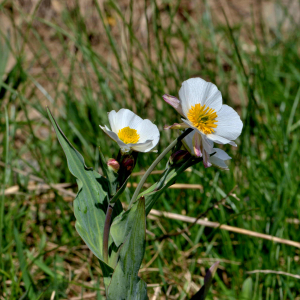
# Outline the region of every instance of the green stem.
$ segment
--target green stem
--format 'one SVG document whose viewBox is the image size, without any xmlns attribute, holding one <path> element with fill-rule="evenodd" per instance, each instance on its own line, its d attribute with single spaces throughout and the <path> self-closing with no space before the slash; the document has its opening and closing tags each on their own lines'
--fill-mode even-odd
<svg viewBox="0 0 300 300">
<path fill-rule="evenodd" d="M 103 258 L 105 263 L 108 264 L 108 248 L 109 234 L 111 222 L 111 219 L 113 210 L 113 206 L 111 205 L 109 205 L 107 210 L 104 227 L 103 240 Z"/>
<path fill-rule="evenodd" d="M 171 149 L 180 141 L 194 129 L 189 128 L 184 132 L 169 145 L 156 159 L 148 169 L 143 176 L 136 189 L 129 204 L 129 209 L 135 201 L 138 195 L 146 180 L 150 174 L 156 166 Z"/>
</svg>

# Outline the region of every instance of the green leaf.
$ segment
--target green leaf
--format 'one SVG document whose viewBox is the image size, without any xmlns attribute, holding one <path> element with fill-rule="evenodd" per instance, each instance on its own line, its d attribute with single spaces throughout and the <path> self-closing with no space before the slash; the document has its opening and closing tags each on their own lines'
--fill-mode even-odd
<svg viewBox="0 0 300 300">
<path fill-rule="evenodd" d="M 111 277 L 113 272 L 113 268 L 112 268 L 104 262 L 103 261 L 99 259 L 99 263 L 102 270 L 104 279 L 109 278 L 109 281 Z"/>
<path fill-rule="evenodd" d="M 127 299 L 136 300 L 143 300 L 148 299 L 147 292 L 146 283 L 138 277 L 138 272 L 144 256 L 145 248 L 145 234 L 146 226 L 145 203 L 144 199 L 142 198 L 138 201 L 137 201 L 127 213 L 125 218 L 127 223 L 127 233 L 124 244 L 121 247 L 119 261 L 114 272 L 108 288 L 107 299 L 110 300 L 123 300 Z"/>
<path fill-rule="evenodd" d="M 118 199 L 122 193 L 123 193 L 127 186 L 127 183 L 130 177 L 130 175 L 129 175 L 126 180 L 125 180 L 123 184 L 115 194 L 110 200 L 110 204 L 114 204 Z"/>
<path fill-rule="evenodd" d="M 209 290 L 212 283 L 213 277 L 218 267 L 219 263 L 220 262 L 216 262 L 210 267 L 205 276 L 204 280 L 204 284 L 201 288 L 191 299 L 192 300 L 203 300 L 205 299 L 207 295 Z"/>
<path fill-rule="evenodd" d="M 252 298 L 253 288 L 253 282 L 251 277 L 248 277 L 243 283 L 242 287 L 242 291 L 240 297 L 241 300 L 250 300 L 254 298 Z"/>
<path fill-rule="evenodd" d="M 135 214 L 138 208 L 137 203 L 139 202 L 137 201 L 130 209 L 125 212 L 124 212 L 116 218 L 111 226 L 110 233 L 112 236 L 115 244 L 118 248 L 125 240 L 126 236 L 128 236 L 128 235 L 132 229 L 132 227 L 134 224 L 130 218 L 130 215 Z"/>
<path fill-rule="evenodd" d="M 78 192 L 74 202 L 74 213 L 76 218 L 76 222 L 75 226 L 80 236 L 98 259 L 102 261 L 101 266 L 105 277 L 110 276 L 113 271 L 111 267 L 103 262 L 103 236 L 105 217 L 108 204 L 108 181 L 103 177 L 91 168 L 86 167 L 82 156 L 72 145 L 65 136 L 53 117 L 49 109 L 47 107 L 48 114 L 56 133 L 58 139 L 66 155 L 69 169 L 72 174 L 77 178 Z M 113 218 L 123 210 L 121 203 L 117 200 L 115 207 Z M 110 245 L 113 241 L 110 238 Z"/>
</svg>

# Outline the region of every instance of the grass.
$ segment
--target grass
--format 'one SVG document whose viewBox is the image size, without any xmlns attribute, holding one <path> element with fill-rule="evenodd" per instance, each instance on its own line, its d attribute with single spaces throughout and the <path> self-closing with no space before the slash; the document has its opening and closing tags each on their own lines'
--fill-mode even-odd
<svg viewBox="0 0 300 300">
<path fill-rule="evenodd" d="M 7 167 L 1 167 L 0 244 L 0 299 L 89 299 L 103 299 L 104 291 L 98 263 L 76 233 L 70 195 L 62 194 L 55 189 L 45 189 L 28 174 L 34 175 L 47 184 L 71 183 L 67 188 L 76 192 L 76 182 L 68 171 L 64 155 L 56 139 L 46 114 L 45 105 L 49 106 L 67 137 L 83 155 L 88 166 L 99 167 L 98 145 L 108 157 L 117 157 L 117 145 L 108 139 L 99 128 L 98 124 L 108 124 L 107 111 L 126 107 L 155 122 L 161 131 L 160 152 L 177 136 L 177 132 L 163 132 L 163 125 L 179 121 L 179 115 L 164 103 L 161 96 L 166 93 L 177 95 L 182 81 L 188 78 L 198 76 L 217 84 L 222 93 L 224 103 L 233 106 L 239 113 L 244 123 L 243 133 L 238 140 L 238 148 L 223 147 L 233 158 L 228 172 L 222 172 L 215 168 L 204 169 L 200 164 L 180 177 L 178 183 L 201 184 L 201 189 L 171 189 L 162 196 L 155 209 L 195 217 L 221 199 L 237 184 L 234 195 L 227 198 L 224 204 L 209 211 L 206 217 L 210 220 L 295 241 L 299 241 L 299 205 L 300 113 L 299 30 L 294 22 L 287 32 L 280 21 L 272 30 L 263 22 L 226 22 L 221 9 L 218 19 L 212 15 L 207 1 L 201 2 L 201 13 L 180 1 L 159 3 L 155 0 L 129 2 L 106 1 L 100 8 L 96 1 L 85 11 L 80 2 L 58 6 L 57 10 L 47 15 L 40 0 L 30 12 L 18 4 L 6 1 L 0 4 L 1 16 L 5 15 L 11 28 L 9 34 L 3 29 L 1 33 L 0 75 L 3 73 L 0 92 L 0 157 Z M 147 222 L 147 246 L 141 276 L 147 283 L 150 297 L 161 290 L 157 299 L 188 299 L 202 285 L 205 271 L 216 260 L 222 261 L 208 299 L 299 299 L 300 283 L 299 279 L 279 273 L 246 273 L 255 270 L 269 270 L 296 275 L 300 273 L 299 249 L 289 246 L 222 230 L 195 225 L 186 233 L 160 240 L 161 235 L 175 232 L 189 226 L 181 221 L 151 216 Z M 141 154 L 135 171 L 145 170 L 158 154 Z M 134 190 L 129 188 L 121 200 L 127 204 Z M 12 68 L 6 68 L 8 57 L 13 58 Z M 9 166 L 25 170 L 25 175 L 12 170 Z M 18 186 L 18 191 L 9 194 L 7 188 Z M 160 175 L 152 175 L 148 182 L 154 182 Z M 140 177 L 132 177 L 131 184 L 138 182 Z M 285 20 L 292 20 L 285 9 Z M 157 168 L 163 168 L 166 158 Z"/>
</svg>

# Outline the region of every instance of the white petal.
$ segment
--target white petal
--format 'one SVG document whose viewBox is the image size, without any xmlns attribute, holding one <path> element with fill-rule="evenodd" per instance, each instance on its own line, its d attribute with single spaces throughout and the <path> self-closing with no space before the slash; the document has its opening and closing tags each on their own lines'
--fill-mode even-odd
<svg viewBox="0 0 300 300">
<path fill-rule="evenodd" d="M 225 162 L 226 160 L 230 160 L 232 158 L 223 150 L 218 148 L 214 148 L 213 151 L 216 152 L 210 159 L 211 163 L 216 166 L 222 169 L 227 170 L 229 169 L 226 163 Z"/>
<path fill-rule="evenodd" d="M 194 130 L 186 136 L 184 138 L 182 141 L 185 147 L 190 153 L 194 155 L 193 150 L 193 137 L 195 132 Z"/>
<path fill-rule="evenodd" d="M 144 120 L 131 111 L 127 109 L 120 109 L 116 114 L 114 117 L 114 119 L 115 125 L 114 123 L 115 128 L 114 132 L 118 133 L 119 130 L 129 126 L 131 128 L 136 129 L 136 128 L 139 124 L 139 123 L 143 121 Z"/>
<path fill-rule="evenodd" d="M 198 130 L 198 128 L 194 126 L 193 125 L 190 121 L 183 118 L 182 117 L 182 121 L 188 125 L 189 127 L 193 129 L 197 132 L 201 134 L 202 134 L 202 132 Z"/>
<path fill-rule="evenodd" d="M 206 153 L 207 152 L 209 154 L 213 153 L 213 149 L 214 151 L 213 146 L 215 144 L 204 135 L 202 133 L 202 141 L 203 147 Z"/>
<path fill-rule="evenodd" d="M 115 110 L 112 111 L 108 113 L 108 117 L 110 125 L 112 131 L 117 133 L 118 131 L 116 127 L 117 119 L 117 114 Z"/>
<path fill-rule="evenodd" d="M 140 136 L 138 143 L 142 143 L 146 141 L 147 140 L 157 140 L 156 145 L 160 136 L 159 130 L 158 130 L 157 126 L 147 119 L 146 119 L 141 121 L 136 127 L 130 127 L 137 130 L 137 132 Z"/>
<path fill-rule="evenodd" d="M 204 80 L 200 78 L 192 78 L 183 82 L 181 88 L 179 92 L 179 96 L 181 101 L 182 109 L 185 116 L 187 116 L 189 109 L 196 104 L 200 103 L 201 105 L 205 105 L 213 109 L 217 112 L 221 109 L 222 103 L 222 98 L 221 93 L 215 85 Z"/>
<path fill-rule="evenodd" d="M 214 156 L 213 156 L 211 157 L 210 158 L 210 162 L 214 165 L 224 170 L 229 170 L 228 166 L 227 165 L 224 160 L 221 159 Z"/>
<path fill-rule="evenodd" d="M 118 135 L 112 131 L 105 125 L 105 127 L 103 127 L 100 125 L 99 125 L 102 130 L 112 139 L 117 142 L 120 148 L 125 149 L 130 149 L 130 147 L 119 139 Z"/>
<path fill-rule="evenodd" d="M 218 116 L 216 120 L 219 121 L 215 124 L 217 124 L 217 128 L 215 128 L 215 132 L 213 134 L 220 136 L 229 140 L 235 140 L 241 133 L 243 126 L 243 124 L 239 116 L 236 111 L 232 108 L 226 105 L 223 105 L 221 109 L 217 114 Z"/>
<path fill-rule="evenodd" d="M 118 134 L 116 134 L 110 130 L 109 129 L 106 125 L 104 127 L 100 125 L 99 126 L 109 137 L 115 141 L 119 140 L 119 139 L 117 135 Z"/>
<path fill-rule="evenodd" d="M 161 136 L 155 136 L 157 137 L 153 138 L 152 143 L 152 147 L 149 151 L 153 148 L 156 147 L 157 143 L 158 144 L 160 137 Z"/>
<path fill-rule="evenodd" d="M 146 141 L 146 142 L 139 144 L 135 144 L 131 146 L 131 149 L 138 152 L 149 152 L 152 148 L 156 147 L 154 146 L 152 141 Z"/>
<path fill-rule="evenodd" d="M 216 152 L 212 157 L 218 158 L 222 160 L 228 160 L 232 158 L 223 150 L 218 148 L 213 148 L 213 152 Z"/>
<path fill-rule="evenodd" d="M 236 143 L 234 143 L 234 142 L 222 137 L 215 134 L 206 134 L 207 138 L 216 143 L 221 144 L 229 144 L 233 146 L 237 147 Z"/>
<path fill-rule="evenodd" d="M 205 150 L 203 153 L 203 163 L 205 168 L 211 167 L 212 165 L 210 161 L 210 156 Z"/>
</svg>

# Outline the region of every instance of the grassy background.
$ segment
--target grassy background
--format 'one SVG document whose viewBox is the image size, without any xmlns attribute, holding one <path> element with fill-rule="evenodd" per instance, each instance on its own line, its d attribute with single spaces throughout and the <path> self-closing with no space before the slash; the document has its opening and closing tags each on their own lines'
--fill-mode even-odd
<svg viewBox="0 0 300 300">
<path fill-rule="evenodd" d="M 231 105 L 239 112 L 245 125 L 236 150 L 229 146 L 222 147 L 233 157 L 228 173 L 214 168 L 205 169 L 199 164 L 177 181 L 201 185 L 199 189 L 170 189 L 156 205 L 156 209 L 195 217 L 222 198 L 237 184 L 234 194 L 208 213 L 206 217 L 210 220 L 295 241 L 299 240 L 299 208 L 300 112 L 299 108 L 300 88 L 299 32 L 295 19 L 286 5 L 282 10 L 282 17 L 270 26 L 261 15 L 261 4 L 242 6 L 242 13 L 232 10 L 226 1 L 199 1 L 192 4 L 188 1 L 65 1 L 1 1 L 0 8 L 1 15 L 0 78 L 0 162 L 8 164 L 0 167 L 1 189 L 0 222 L 0 299 L 103 299 L 104 291 L 98 263 L 75 231 L 71 197 L 54 189 L 47 189 L 41 183 L 56 184 L 76 192 L 76 182 L 67 169 L 65 157 L 50 126 L 45 109 L 46 104 L 53 111 L 60 126 L 68 138 L 84 156 L 87 165 L 98 168 L 99 158 L 97 147 L 101 147 L 107 158 L 117 156 L 117 146 L 102 133 L 98 125 L 108 124 L 107 111 L 126 107 L 155 122 L 161 131 L 160 152 L 176 136 L 178 132 L 163 132 L 163 125 L 179 121 L 179 115 L 163 101 L 161 96 L 166 93 L 177 95 L 182 81 L 198 76 L 217 84 L 222 93 L 224 103 Z M 162 235 L 188 227 L 184 222 L 162 218 L 151 217 L 147 222 L 148 231 L 146 253 L 140 276 L 148 283 L 149 299 L 188 299 L 201 287 L 206 269 L 215 261 L 222 261 L 208 299 L 300 299 L 300 280 L 291 276 L 275 274 L 247 274 L 253 270 L 281 271 L 296 275 L 300 273 L 299 248 L 243 235 L 196 225 L 187 233 L 161 240 Z M 140 155 L 136 171 L 145 170 L 157 155 L 153 153 Z M 127 202 L 134 190 L 128 189 L 121 200 Z M 159 177 L 152 175 L 148 182 L 153 182 Z M 138 182 L 138 177 L 132 177 L 131 183 Z M 13 171 L 8 165 L 24 171 Z M 166 160 L 157 167 L 163 169 Z"/>
</svg>

